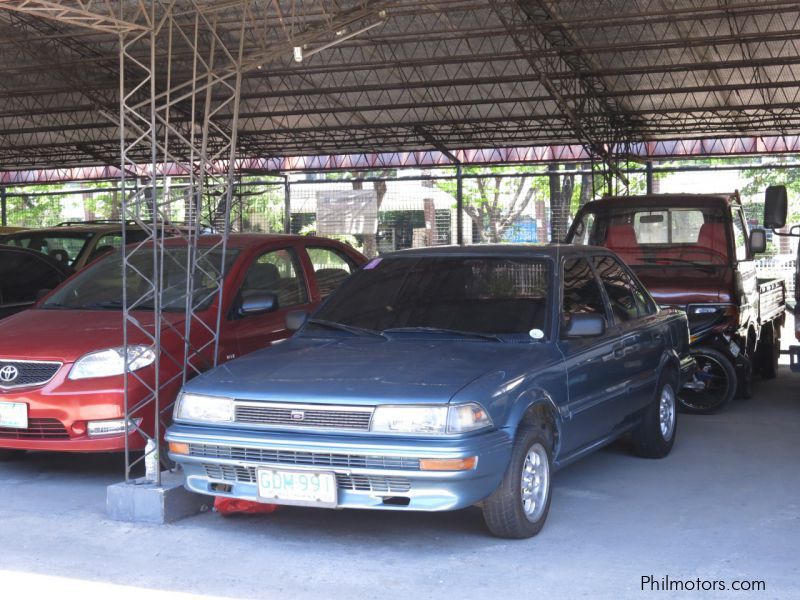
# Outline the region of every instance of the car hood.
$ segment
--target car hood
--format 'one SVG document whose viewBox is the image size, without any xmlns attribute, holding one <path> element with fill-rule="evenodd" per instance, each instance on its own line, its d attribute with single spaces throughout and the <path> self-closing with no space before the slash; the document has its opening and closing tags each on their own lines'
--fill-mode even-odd
<svg viewBox="0 0 800 600">
<path fill-rule="evenodd" d="M 251 400 L 316 403 L 373 404 L 386 402 L 415 404 L 448 402 L 460 390 L 482 376 L 494 375 L 498 385 L 524 368 L 530 368 L 538 356 L 545 362 L 554 351 L 550 344 L 508 343 L 477 341 L 385 339 L 358 337 L 326 340 L 306 338 L 302 336 L 225 364 L 189 382 L 186 391 Z"/>
<path fill-rule="evenodd" d="M 724 267 L 694 268 L 690 266 L 672 267 L 666 267 L 660 266 L 659 268 L 643 267 L 634 267 L 635 272 L 657 302 L 662 305 L 676 305 L 683 306 L 693 303 L 720 303 L 731 302 L 734 284 L 734 275 L 732 269 Z"/>
<path fill-rule="evenodd" d="M 55 360 L 65 362 L 73 362 L 88 352 L 123 345 L 123 312 L 116 310 L 58 310 L 33 309 L 21 312 L 0 321 L 0 358 L 26 360 Z M 153 327 L 153 313 L 149 311 L 136 312 L 136 317 L 144 327 Z M 144 337 L 133 326 L 129 329 L 130 343 L 148 343 Z M 163 313 L 177 326 L 183 321 L 183 314 Z"/>
</svg>

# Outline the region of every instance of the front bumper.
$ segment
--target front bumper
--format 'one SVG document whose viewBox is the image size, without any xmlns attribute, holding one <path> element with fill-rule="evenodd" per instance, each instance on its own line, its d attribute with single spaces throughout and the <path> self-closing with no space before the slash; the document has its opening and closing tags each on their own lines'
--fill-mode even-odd
<svg viewBox="0 0 800 600">
<path fill-rule="evenodd" d="M 512 439 L 504 430 L 497 430 L 456 439 L 393 438 L 386 436 L 351 435 L 322 435 L 301 433 L 250 431 L 175 424 L 167 432 L 167 441 L 189 444 L 190 455 L 170 453 L 170 458 L 181 465 L 185 474 L 187 489 L 198 493 L 258 501 L 255 468 L 262 467 L 314 470 L 336 474 L 338 491 L 337 508 L 433 511 L 453 510 L 469 506 L 489 496 L 500 483 L 510 459 Z M 468 471 L 424 471 L 419 469 L 418 458 L 465 458 L 478 456 L 477 467 Z M 220 491 L 220 483 L 229 491 Z"/>
</svg>

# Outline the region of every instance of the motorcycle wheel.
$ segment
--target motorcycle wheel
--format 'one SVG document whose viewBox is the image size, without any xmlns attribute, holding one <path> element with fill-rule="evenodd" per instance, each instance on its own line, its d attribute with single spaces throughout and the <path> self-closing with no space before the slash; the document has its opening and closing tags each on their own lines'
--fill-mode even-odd
<svg viewBox="0 0 800 600">
<path fill-rule="evenodd" d="M 680 406 L 686 412 L 696 414 L 710 414 L 716 412 L 732 400 L 737 390 L 737 383 L 736 372 L 730 360 L 721 351 L 708 347 L 699 347 L 690 351 L 696 362 L 697 368 L 694 378 L 695 382 L 700 382 L 704 384 L 703 389 L 695 389 L 684 387 L 681 391 L 679 397 Z"/>
</svg>

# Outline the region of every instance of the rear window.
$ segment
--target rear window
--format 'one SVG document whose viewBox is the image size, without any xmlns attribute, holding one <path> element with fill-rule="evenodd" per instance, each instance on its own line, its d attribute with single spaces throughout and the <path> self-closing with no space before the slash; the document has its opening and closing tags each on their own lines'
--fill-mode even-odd
<svg viewBox="0 0 800 600">
<path fill-rule="evenodd" d="M 619 207 L 603 207 L 593 212 L 585 212 L 576 223 L 572 237 L 573 243 L 585 244 L 606 247 L 614 251 L 629 265 L 654 265 L 691 264 L 718 265 L 727 264 L 728 250 L 727 228 L 722 208 L 714 206 L 680 207 L 655 207 L 627 206 L 622 200 Z"/>
</svg>

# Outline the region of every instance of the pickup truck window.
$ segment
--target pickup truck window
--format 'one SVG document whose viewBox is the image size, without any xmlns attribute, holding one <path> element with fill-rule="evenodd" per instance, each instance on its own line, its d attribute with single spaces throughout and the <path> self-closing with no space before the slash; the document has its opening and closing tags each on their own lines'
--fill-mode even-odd
<svg viewBox="0 0 800 600">
<path fill-rule="evenodd" d="M 277 295 L 279 309 L 307 303 L 308 299 L 306 284 L 295 252 L 290 249 L 281 249 L 267 252 L 257 257 L 248 270 L 240 292 L 243 298 L 260 293 L 268 293 Z"/>
<path fill-rule="evenodd" d="M 547 330 L 547 310 L 550 285 L 550 261 L 542 259 L 460 256 L 442 257 L 398 257 L 375 259 L 344 282 L 314 316 L 313 321 L 326 321 L 357 328 L 379 331 L 415 330 L 419 334 L 452 331 L 472 333 L 522 335 L 529 340 L 529 332 L 535 328 L 544 336 Z M 315 327 L 311 329 L 316 334 L 321 330 Z"/>
<path fill-rule="evenodd" d="M 598 282 L 587 260 L 583 258 L 565 260 L 564 264 L 562 309 L 564 317 L 578 313 L 591 313 L 605 315 L 605 305 Z"/>
<path fill-rule="evenodd" d="M 732 206 L 731 210 L 731 214 L 733 226 L 734 240 L 737 261 L 743 261 L 748 260 L 746 231 L 744 223 L 741 209 Z"/>
<path fill-rule="evenodd" d="M 666 266 L 690 263 L 705 265 L 727 265 L 727 241 L 724 214 L 720 208 L 715 206 L 680 207 L 659 208 L 646 206 L 621 205 L 617 207 L 604 207 L 595 213 L 586 212 L 576 225 L 571 242 L 606 247 L 616 252 L 626 264 L 633 266 L 647 265 Z"/>
<path fill-rule="evenodd" d="M 638 318 L 655 312 L 655 307 L 649 300 L 645 292 L 618 261 L 610 256 L 599 256 L 594 258 L 594 264 L 600 277 L 611 305 L 615 320 L 619 322 L 623 322 Z"/>
<path fill-rule="evenodd" d="M 307 247 L 306 250 L 314 270 L 321 298 L 325 298 L 339 286 L 356 268 L 355 264 L 348 258 L 335 249 L 324 247 Z"/>
</svg>

